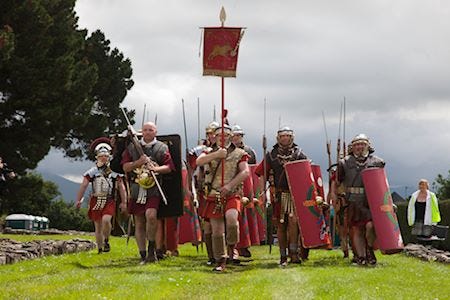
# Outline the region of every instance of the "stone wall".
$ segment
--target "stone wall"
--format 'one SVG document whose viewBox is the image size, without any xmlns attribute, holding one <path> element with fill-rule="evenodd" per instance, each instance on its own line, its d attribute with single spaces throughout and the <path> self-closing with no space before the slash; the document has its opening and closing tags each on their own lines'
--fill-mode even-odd
<svg viewBox="0 0 450 300">
<path fill-rule="evenodd" d="M 48 240 L 38 241 L 38 240 L 27 242 L 20 242 L 6 238 L 0 238 L 0 265 L 10 264 L 24 260 L 27 260 L 37 258 L 48 255 L 56 255 L 93 250 L 96 246 L 95 242 L 83 239 L 61 240 Z"/>
<path fill-rule="evenodd" d="M 409 256 L 413 256 L 427 261 L 435 261 L 445 263 L 450 263 L 450 252 L 448 251 L 440 250 L 432 247 L 419 244 L 407 244 L 404 249 L 405 254 Z"/>
<path fill-rule="evenodd" d="M 6 227 L 3 231 L 4 234 L 8 234 L 27 235 L 89 235 L 94 236 L 94 232 L 87 232 L 71 230 L 67 230 L 67 231 L 55 229 L 37 230 L 14 229 L 13 229 L 9 227 Z"/>
</svg>

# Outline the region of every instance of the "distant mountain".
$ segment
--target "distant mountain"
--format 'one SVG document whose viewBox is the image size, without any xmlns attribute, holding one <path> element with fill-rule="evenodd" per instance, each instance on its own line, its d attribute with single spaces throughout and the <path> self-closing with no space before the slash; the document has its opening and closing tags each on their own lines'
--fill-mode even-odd
<svg viewBox="0 0 450 300">
<path fill-rule="evenodd" d="M 404 199 L 408 199 L 408 198 L 411 194 L 417 190 L 417 187 L 411 186 L 402 186 L 398 187 L 390 187 L 391 194 L 392 193 L 396 193 Z"/>
<path fill-rule="evenodd" d="M 53 182 L 57 185 L 60 192 L 65 202 L 69 203 L 75 201 L 75 198 L 80 186 L 80 184 L 76 183 L 65 178 L 59 175 L 44 171 L 39 171 L 39 172 L 42 176 L 44 180 Z"/>
</svg>

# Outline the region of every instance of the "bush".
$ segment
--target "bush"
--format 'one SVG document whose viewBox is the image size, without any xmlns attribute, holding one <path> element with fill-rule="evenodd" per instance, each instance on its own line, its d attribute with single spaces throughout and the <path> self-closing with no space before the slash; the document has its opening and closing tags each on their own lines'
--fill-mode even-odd
<svg viewBox="0 0 450 300">
<path fill-rule="evenodd" d="M 48 217 L 50 221 L 50 227 L 62 230 L 94 231 L 93 224 L 87 217 L 87 208 L 76 209 L 72 203 L 67 204 L 61 199 L 52 202 L 48 211 Z"/>
<path fill-rule="evenodd" d="M 414 241 L 414 237 L 411 234 L 411 227 L 408 226 L 407 219 L 407 210 L 408 202 L 406 202 L 397 204 L 398 209 L 397 215 L 398 219 L 403 240 L 405 245 Z M 439 208 L 441 217 L 441 221 L 438 225 L 443 225 L 450 226 L 450 199 L 448 200 L 439 200 Z M 450 250 L 450 239 L 448 236 L 445 241 L 440 242 L 437 244 L 438 248 L 446 250 Z"/>
</svg>

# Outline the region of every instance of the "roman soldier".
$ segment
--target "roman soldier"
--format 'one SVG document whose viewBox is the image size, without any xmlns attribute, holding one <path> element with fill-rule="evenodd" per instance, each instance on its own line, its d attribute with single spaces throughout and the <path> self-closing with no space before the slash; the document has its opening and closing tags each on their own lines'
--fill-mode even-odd
<svg viewBox="0 0 450 300">
<path fill-rule="evenodd" d="M 92 143 L 91 146 L 95 153 L 96 162 L 95 166 L 91 168 L 83 174 L 83 180 L 76 197 L 76 205 L 78 209 L 81 205 L 83 196 L 89 184 L 92 184 L 92 192 L 90 196 L 88 216 L 94 223 L 95 229 L 95 235 L 98 249 L 98 253 L 109 252 L 110 250 L 109 238 L 111 233 L 111 221 L 116 209 L 116 200 L 117 190 L 121 199 L 120 208 L 122 212 L 126 211 L 126 194 L 123 182 L 123 175 L 117 173 L 111 170 L 110 166 L 111 152 L 112 148 L 108 138 L 99 138 Z"/>
<path fill-rule="evenodd" d="M 232 128 L 233 138 L 232 136 L 232 141 L 234 145 L 242 149 L 249 155 L 248 164 L 256 164 L 256 153 L 254 149 L 248 145 L 245 144 L 243 139 L 245 134 L 242 128 L 238 125 L 234 125 Z"/>
<path fill-rule="evenodd" d="M 228 251 L 232 256 L 235 246 L 239 240 L 239 231 L 238 216 L 241 210 L 241 203 L 242 183 L 249 174 L 248 164 L 247 163 L 248 157 L 245 151 L 237 147 L 231 143 L 232 132 L 229 126 L 225 125 L 223 129 L 224 135 L 223 137 L 224 143 L 221 148 L 222 132 L 221 126 L 215 130 L 216 138 L 216 143 L 199 156 L 196 161 L 197 165 L 205 167 L 205 195 L 206 199 L 205 216 L 210 219 L 212 234 L 212 242 L 214 257 L 216 262 L 216 266 L 213 271 L 220 272 L 224 271 L 227 255 L 225 241 L 228 246 Z M 226 227 L 226 239 L 225 236 L 225 225 Z"/>
<path fill-rule="evenodd" d="M 345 259 L 349 256 L 349 231 L 348 224 L 347 209 L 348 205 L 345 199 L 345 194 L 342 185 L 338 186 L 337 184 L 336 175 L 337 164 L 333 164 L 328 170 L 331 174 L 330 181 L 330 189 L 327 198 L 328 203 L 330 203 L 334 209 L 335 214 L 334 219 L 334 230 L 336 230 L 339 237 L 340 245 L 342 251 Z"/>
<path fill-rule="evenodd" d="M 130 143 L 122 155 L 121 165 L 126 173 L 130 184 L 130 193 L 131 199 L 128 206 L 129 213 L 134 215 L 135 219 L 135 235 L 141 259 L 140 263 L 144 264 L 148 262 L 152 263 L 157 261 L 156 250 L 157 212 L 162 198 L 155 179 L 159 181 L 159 174 L 167 174 L 175 169 L 168 146 L 164 143 L 156 139 L 157 129 L 156 125 L 152 122 L 148 122 L 143 125 L 142 132 L 142 137 L 139 142 L 144 154 L 140 155 L 136 145 Z M 148 241 L 148 246 L 146 250 L 146 241 Z"/>
<path fill-rule="evenodd" d="M 249 249 L 250 245 L 259 245 L 259 236 L 255 211 L 254 212 L 253 197 L 253 182 L 251 174 L 244 182 L 244 193 L 243 202 L 244 206 L 239 217 L 240 240 L 237 246 L 238 254 L 244 257 L 251 257 L 251 253 Z M 238 125 L 234 125 L 232 128 L 232 135 L 233 133 L 232 141 L 235 146 L 244 150 L 249 157 L 248 164 L 256 164 L 256 153 L 251 147 L 245 144 L 243 138 L 245 134 L 242 128 Z M 249 196 L 244 194 L 249 191 Z M 249 188 L 245 188 L 247 184 Z M 257 235 L 257 241 L 255 240 Z"/>
<path fill-rule="evenodd" d="M 283 267 L 287 266 L 288 260 L 288 252 L 291 259 L 291 263 L 301 263 L 298 253 L 299 243 L 301 243 L 301 239 L 299 239 L 299 228 L 292 198 L 290 192 L 284 167 L 285 163 L 292 161 L 308 159 L 306 155 L 294 142 L 294 133 L 292 129 L 288 127 L 283 127 L 277 131 L 277 143 L 258 166 L 255 172 L 260 177 L 264 175 L 264 164 L 266 164 L 268 175 L 267 179 L 271 185 L 275 187 L 274 199 L 272 199 L 273 211 L 273 221 L 277 226 L 277 234 L 280 251 L 280 266 Z M 262 188 L 266 185 L 263 181 Z"/>
<path fill-rule="evenodd" d="M 372 154 L 374 150 L 371 145 L 369 138 L 364 134 L 359 134 L 351 140 L 351 150 L 348 155 L 339 161 L 337 173 L 338 183 L 343 183 L 345 190 L 345 196 L 348 204 L 347 211 L 348 220 L 350 228 L 351 239 L 356 255 L 355 261 L 359 265 L 375 265 L 377 261 L 373 249 L 375 238 L 376 238 L 370 210 L 365 193 L 363 182 L 361 175 L 361 171 L 368 168 L 376 167 L 383 168 L 385 164 L 384 160 Z"/>
<path fill-rule="evenodd" d="M 195 186 L 197 194 L 197 199 L 198 203 L 194 203 L 198 208 L 198 215 L 203 220 L 202 227 L 207 254 L 208 258 L 207 265 L 211 265 L 215 264 L 215 260 L 213 252 L 212 239 L 212 231 L 210 221 L 206 214 L 206 200 L 204 192 L 205 170 L 203 166 L 197 166 L 196 160 L 201 154 L 209 149 L 212 145 L 216 143 L 215 130 L 221 126 L 217 121 L 212 121 L 206 126 L 205 131 L 206 136 L 204 140 L 202 140 L 201 144 L 195 147 L 189 151 L 188 160 L 191 170 L 194 170 L 193 175 L 195 182 Z"/>
</svg>

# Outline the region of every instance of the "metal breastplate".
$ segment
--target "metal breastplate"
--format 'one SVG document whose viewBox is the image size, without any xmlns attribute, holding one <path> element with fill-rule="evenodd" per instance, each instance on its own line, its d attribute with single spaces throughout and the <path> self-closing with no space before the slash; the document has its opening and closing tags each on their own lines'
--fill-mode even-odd
<svg viewBox="0 0 450 300">
<path fill-rule="evenodd" d="M 85 174 L 85 176 L 88 175 L 90 179 L 92 186 L 92 192 L 91 196 L 96 197 L 96 202 L 92 209 L 95 210 L 100 210 L 104 208 L 108 200 L 113 197 L 115 181 L 118 175 L 117 173 L 113 172 L 106 174 L 101 170 L 96 167 L 89 169 Z"/>
<path fill-rule="evenodd" d="M 93 196 L 100 197 L 105 197 L 110 196 L 112 195 L 113 185 L 112 178 L 108 178 L 103 176 L 104 175 L 98 175 L 93 178 L 92 184 L 93 192 Z"/>
<path fill-rule="evenodd" d="M 378 157 L 373 155 L 369 155 L 364 161 L 359 161 L 352 155 L 345 157 L 344 165 L 344 169 L 345 177 L 343 182 L 346 188 L 353 187 L 364 187 L 361 175 L 361 171 L 367 168 L 378 167 L 384 167 L 384 161 Z"/>
<path fill-rule="evenodd" d="M 144 154 L 160 165 L 162 165 L 165 152 L 167 151 L 167 146 L 163 143 L 159 141 L 156 142 L 156 143 L 149 146 L 142 146 L 142 147 Z M 133 161 L 138 160 L 140 156 L 139 153 L 133 144 L 131 144 L 127 147 L 129 152 L 132 157 Z"/>
<path fill-rule="evenodd" d="M 366 198 L 364 186 L 361 174 L 362 171 L 367 168 L 378 167 L 384 167 L 384 161 L 376 156 L 370 155 L 363 161 L 359 161 L 352 155 L 345 157 L 343 168 L 345 176 L 343 182 L 345 187 L 346 195 L 346 199 L 349 201 L 358 201 L 362 200 L 366 201 Z"/>
<path fill-rule="evenodd" d="M 284 169 L 284 164 L 287 162 L 293 161 L 301 159 L 305 159 L 307 158 L 301 151 L 298 147 L 294 146 L 291 150 L 291 152 L 285 155 L 281 155 L 278 150 L 278 148 L 274 148 L 268 155 L 271 168 L 273 171 L 275 188 L 283 190 L 289 190 L 289 186 L 287 182 L 287 178 Z"/>
</svg>

